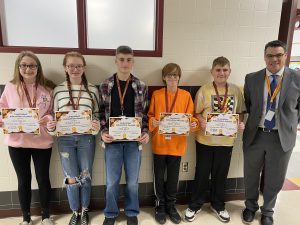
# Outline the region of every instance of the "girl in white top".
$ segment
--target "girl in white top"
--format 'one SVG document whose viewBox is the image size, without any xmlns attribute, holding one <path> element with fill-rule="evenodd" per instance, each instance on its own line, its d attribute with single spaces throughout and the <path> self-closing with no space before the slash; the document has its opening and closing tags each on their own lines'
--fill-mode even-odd
<svg viewBox="0 0 300 225">
<path fill-rule="evenodd" d="M 88 224 L 89 220 L 87 212 L 90 203 L 92 167 L 95 153 L 95 136 L 98 132 L 100 128 L 98 117 L 98 109 L 99 95 L 97 87 L 87 82 L 85 71 L 86 62 L 83 56 L 77 52 L 69 52 L 64 56 L 63 64 L 66 74 L 66 81 L 59 85 L 54 90 L 54 111 L 87 110 L 87 109 L 92 111 L 93 117 L 91 124 L 92 128 L 92 134 L 75 135 L 58 137 L 58 148 L 65 178 L 64 183 L 67 189 L 67 193 L 70 207 L 73 212 L 69 225 L 75 225 L 80 221 L 82 225 Z M 56 121 L 51 121 L 47 123 L 47 128 L 52 134 L 56 134 Z"/>
</svg>

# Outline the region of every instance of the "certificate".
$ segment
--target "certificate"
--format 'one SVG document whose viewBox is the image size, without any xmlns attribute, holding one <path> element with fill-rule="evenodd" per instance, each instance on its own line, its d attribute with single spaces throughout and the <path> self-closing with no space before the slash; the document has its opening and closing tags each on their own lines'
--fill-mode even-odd
<svg viewBox="0 0 300 225">
<path fill-rule="evenodd" d="M 237 137 L 238 127 L 239 115 L 237 114 L 208 113 L 207 116 L 207 123 L 205 133 L 206 136 L 221 136 L 232 137 L 236 138 Z"/>
<path fill-rule="evenodd" d="M 190 127 L 190 122 L 191 114 L 183 113 L 160 113 L 160 122 L 161 122 L 159 126 L 159 134 L 168 135 L 182 135 L 186 136 L 189 135 Z"/>
<path fill-rule="evenodd" d="M 141 136 L 141 123 L 142 119 L 139 117 L 110 117 L 109 120 L 109 135 L 113 136 L 114 141 L 137 141 Z"/>
<path fill-rule="evenodd" d="M 92 114 L 91 110 L 71 110 L 69 111 L 56 111 L 55 114 L 55 118 L 57 122 L 56 127 L 56 135 L 59 136 L 77 135 L 86 134 L 92 134 L 91 119 L 92 121 Z"/>
<path fill-rule="evenodd" d="M 40 134 L 39 118 L 38 114 L 40 109 L 36 108 L 2 108 L 3 129 L 3 133 L 6 134 L 11 134 L 22 133 L 33 134 L 37 135 Z"/>
</svg>

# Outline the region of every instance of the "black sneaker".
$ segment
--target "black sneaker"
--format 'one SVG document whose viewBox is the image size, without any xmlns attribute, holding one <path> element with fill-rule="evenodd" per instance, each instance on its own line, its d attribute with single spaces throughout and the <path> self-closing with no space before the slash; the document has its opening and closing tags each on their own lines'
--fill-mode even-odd
<svg viewBox="0 0 300 225">
<path fill-rule="evenodd" d="M 115 223 L 115 218 L 109 218 L 105 217 L 105 219 L 103 223 L 103 225 L 114 225 Z"/>
<path fill-rule="evenodd" d="M 137 216 L 128 217 L 127 215 L 127 225 L 138 225 L 138 221 Z"/>
<path fill-rule="evenodd" d="M 175 207 L 170 207 L 172 208 L 167 209 L 167 214 L 168 214 L 170 219 L 173 223 L 178 224 L 181 222 L 181 217 L 177 211 Z"/>
<path fill-rule="evenodd" d="M 82 209 L 81 218 L 81 225 L 88 225 L 89 224 L 89 220 L 88 209 L 84 209 L 83 211 Z"/>
<path fill-rule="evenodd" d="M 69 222 L 69 225 L 77 225 L 78 221 L 79 223 L 80 217 L 80 216 L 78 212 L 74 211 L 71 218 Z"/>
<path fill-rule="evenodd" d="M 160 224 L 165 224 L 166 222 L 166 214 L 165 209 L 160 209 L 162 208 L 158 207 L 155 209 L 155 220 Z"/>
<path fill-rule="evenodd" d="M 248 224 L 249 224 L 253 221 L 255 216 L 255 212 L 252 211 L 246 208 L 245 208 L 242 213 L 242 219 L 243 223 Z"/>
<path fill-rule="evenodd" d="M 272 216 L 268 216 L 262 215 L 261 218 L 261 223 L 259 224 L 264 225 L 273 225 L 274 224 L 273 219 L 273 217 Z"/>
</svg>

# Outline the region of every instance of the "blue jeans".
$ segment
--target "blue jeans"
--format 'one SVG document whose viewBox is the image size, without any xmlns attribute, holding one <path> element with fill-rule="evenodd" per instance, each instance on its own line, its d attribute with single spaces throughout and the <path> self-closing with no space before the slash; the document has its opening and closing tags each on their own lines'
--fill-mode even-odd
<svg viewBox="0 0 300 225">
<path fill-rule="evenodd" d="M 76 211 L 80 209 L 80 206 L 84 208 L 88 208 L 90 203 L 91 187 L 91 181 L 92 167 L 94 158 L 95 150 L 95 136 L 91 135 L 75 135 L 71 136 L 64 136 L 58 138 L 58 148 L 65 179 L 64 183 L 66 187 L 70 207 L 72 211 Z M 75 178 L 76 182 L 68 185 L 67 178 Z"/>
<path fill-rule="evenodd" d="M 137 142 L 125 142 L 127 143 L 122 143 L 106 144 L 105 152 L 106 172 L 106 206 L 104 212 L 105 217 L 109 218 L 113 218 L 118 216 L 119 210 L 117 203 L 119 194 L 119 184 L 122 172 L 122 167 L 124 163 L 125 176 L 126 180 L 125 195 L 125 213 L 127 217 L 137 216 L 139 213 L 138 185 L 138 181 L 141 159 L 141 151 L 139 151 Z"/>
</svg>

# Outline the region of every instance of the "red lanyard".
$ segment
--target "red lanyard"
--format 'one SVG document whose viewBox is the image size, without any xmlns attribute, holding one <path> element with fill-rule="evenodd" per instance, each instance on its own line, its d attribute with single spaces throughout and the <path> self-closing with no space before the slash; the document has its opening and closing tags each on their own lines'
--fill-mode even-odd
<svg viewBox="0 0 300 225">
<path fill-rule="evenodd" d="M 81 96 L 82 91 L 82 87 L 83 85 L 81 81 L 81 83 L 80 90 L 77 98 L 76 105 L 74 102 L 73 97 L 71 98 L 70 99 L 72 106 L 73 110 L 77 110 L 79 107 L 79 103 Z"/>
<path fill-rule="evenodd" d="M 121 112 L 123 116 L 124 108 L 124 100 L 129 84 L 129 83 L 131 79 L 131 74 L 129 77 L 126 81 L 125 89 L 124 90 L 123 95 L 121 91 L 120 82 L 118 77 L 116 74 L 116 79 L 118 91 L 120 101 L 121 111 Z"/>
<path fill-rule="evenodd" d="M 228 89 L 228 85 L 226 82 L 225 89 L 225 93 L 223 101 L 223 103 L 221 106 L 221 100 L 218 90 L 217 86 L 214 81 L 213 84 L 217 97 L 218 103 L 218 110 L 219 108 L 220 112 L 224 112 L 227 107 L 227 105 L 225 108 L 226 101 L 227 103 Z"/>
<path fill-rule="evenodd" d="M 166 108 L 166 112 L 171 113 L 174 107 L 178 94 L 178 88 L 177 88 L 174 99 L 173 100 L 170 110 L 169 109 L 169 104 L 168 99 L 167 88 L 165 88 L 165 96 Z"/>
<path fill-rule="evenodd" d="M 33 98 L 33 102 L 31 102 L 31 99 L 27 88 L 25 83 L 23 82 L 22 81 L 22 86 L 24 90 L 28 103 L 31 109 L 32 108 L 36 108 L 37 91 L 38 84 L 37 81 L 35 85 L 36 86 L 35 91 L 34 97 Z"/>
</svg>

